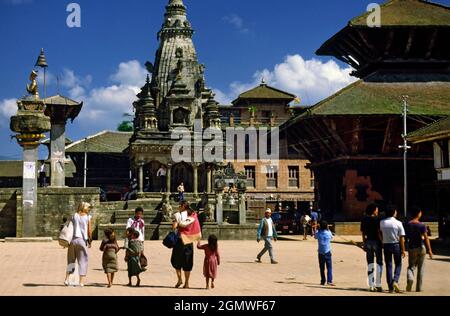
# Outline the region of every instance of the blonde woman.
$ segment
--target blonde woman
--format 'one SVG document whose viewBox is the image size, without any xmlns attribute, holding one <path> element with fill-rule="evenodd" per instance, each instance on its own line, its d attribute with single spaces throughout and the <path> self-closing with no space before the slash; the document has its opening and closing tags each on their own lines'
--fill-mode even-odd
<svg viewBox="0 0 450 316">
<path fill-rule="evenodd" d="M 74 231 L 73 238 L 68 250 L 67 260 L 68 262 L 66 277 L 64 284 L 67 286 L 69 285 L 69 276 L 75 272 L 75 264 L 78 260 L 79 274 L 80 276 L 79 285 L 84 288 L 84 282 L 87 274 L 88 266 L 88 252 L 87 247 L 91 248 L 90 241 L 92 240 L 91 231 L 91 223 L 90 221 L 91 217 L 89 214 L 91 207 L 90 203 L 82 202 L 78 207 L 77 212 L 73 215 L 72 220 Z"/>
</svg>

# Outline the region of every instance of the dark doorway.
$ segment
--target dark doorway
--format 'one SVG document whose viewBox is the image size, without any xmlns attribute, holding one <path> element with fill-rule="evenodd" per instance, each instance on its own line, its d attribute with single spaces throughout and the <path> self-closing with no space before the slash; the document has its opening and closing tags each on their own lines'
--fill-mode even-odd
<svg viewBox="0 0 450 316">
<path fill-rule="evenodd" d="M 181 163 L 176 164 L 172 167 L 171 174 L 171 188 L 172 192 L 177 192 L 177 189 L 181 182 L 184 182 L 185 192 L 189 192 L 192 193 L 193 191 L 193 167 L 188 164 L 183 162 Z"/>
<path fill-rule="evenodd" d="M 157 173 L 162 164 L 157 161 L 153 161 L 144 166 L 144 192 L 160 192 L 161 190 L 161 181 L 159 177 L 157 177 Z"/>
</svg>

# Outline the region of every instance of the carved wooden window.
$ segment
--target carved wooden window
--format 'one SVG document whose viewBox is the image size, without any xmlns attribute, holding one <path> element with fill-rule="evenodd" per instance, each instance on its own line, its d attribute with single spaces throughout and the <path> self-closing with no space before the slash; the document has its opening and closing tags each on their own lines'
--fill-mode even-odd
<svg viewBox="0 0 450 316">
<path fill-rule="evenodd" d="M 266 173 L 267 181 L 267 187 L 270 188 L 277 188 L 278 184 L 278 174 L 276 170 L 277 169 L 272 166 L 268 166 L 267 169 L 267 175 Z"/>
<path fill-rule="evenodd" d="M 256 168 L 253 166 L 246 166 L 245 168 L 245 172 L 247 179 L 247 187 L 254 188 L 256 187 Z"/>
<path fill-rule="evenodd" d="M 288 169 L 288 184 L 289 188 L 299 188 L 300 172 L 299 167 L 297 166 L 289 166 Z"/>
</svg>

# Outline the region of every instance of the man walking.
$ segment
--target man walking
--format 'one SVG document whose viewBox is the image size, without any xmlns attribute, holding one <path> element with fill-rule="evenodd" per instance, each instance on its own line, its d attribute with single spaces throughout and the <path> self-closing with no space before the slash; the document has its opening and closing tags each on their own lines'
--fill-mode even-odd
<svg viewBox="0 0 450 316">
<path fill-rule="evenodd" d="M 164 165 L 161 165 L 157 172 L 157 177 L 159 177 L 161 182 L 161 190 L 162 192 L 166 192 L 167 190 L 167 184 L 166 179 L 167 171 Z"/>
<path fill-rule="evenodd" d="M 420 222 L 422 215 L 422 210 L 417 207 L 412 207 L 412 219 L 408 224 L 407 228 L 408 250 L 408 259 L 409 261 L 407 275 L 407 291 L 411 293 L 414 280 L 415 269 L 417 268 L 417 273 L 416 292 L 421 292 L 423 280 L 425 259 L 427 251 L 431 260 L 433 255 L 429 238 L 428 237 L 426 226 Z"/>
<path fill-rule="evenodd" d="M 274 258 L 272 240 L 277 241 L 277 235 L 276 228 L 273 222 L 271 217 L 272 213 L 271 209 L 267 209 L 265 213 L 265 217 L 262 219 L 258 228 L 257 240 L 258 244 L 261 240 L 261 237 L 264 238 L 265 245 L 263 249 L 257 256 L 256 262 L 261 263 L 261 258 L 268 250 L 272 265 L 273 264 L 279 264 Z"/>
<path fill-rule="evenodd" d="M 387 218 L 381 221 L 380 227 L 383 243 L 386 268 L 387 281 L 390 293 L 395 292 L 400 294 L 399 282 L 402 266 L 402 260 L 405 256 L 405 231 L 402 223 L 396 219 L 397 214 L 397 210 L 395 206 L 389 206 L 386 213 Z M 392 273 L 392 260 L 394 260 L 395 266 L 394 276 Z"/>
<path fill-rule="evenodd" d="M 383 265 L 382 250 L 382 245 L 380 229 L 380 220 L 378 216 L 379 212 L 378 207 L 374 204 L 370 204 L 366 209 L 366 215 L 361 222 L 361 230 L 368 267 L 368 277 L 369 291 L 373 292 L 377 291 L 382 293 L 382 287 L 381 282 Z M 376 256 L 376 284 L 375 281 L 375 267 L 374 260 Z"/>
</svg>

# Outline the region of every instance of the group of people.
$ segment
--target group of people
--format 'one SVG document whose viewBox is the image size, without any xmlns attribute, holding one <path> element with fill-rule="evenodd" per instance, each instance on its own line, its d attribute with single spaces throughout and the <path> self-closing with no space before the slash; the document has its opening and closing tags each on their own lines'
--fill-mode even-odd
<svg viewBox="0 0 450 316">
<path fill-rule="evenodd" d="M 177 236 L 177 241 L 172 250 L 171 263 L 176 272 L 177 278 L 176 288 L 190 288 L 189 281 L 194 262 L 194 242 L 197 248 L 204 251 L 205 255 L 203 271 L 206 282 L 206 289 L 214 288 L 220 257 L 217 237 L 213 235 L 208 236 L 208 243 L 202 245 L 200 223 L 196 212 L 190 208 L 189 204 L 183 200 L 180 204 L 179 210 L 173 216 L 173 229 Z M 127 265 L 129 282 L 127 286 L 132 286 L 132 278 L 137 277 L 136 288 L 141 284 L 140 273 L 145 272 L 148 262 L 144 254 L 145 224 L 143 217 L 144 211 L 140 206 L 135 211 L 135 216 L 127 221 L 125 241 L 123 247 L 119 247 L 115 231 L 107 228 L 99 250 L 103 252 L 102 265 L 107 278 L 107 288 L 112 287 L 115 275 L 118 271 L 118 254 L 120 250 L 125 250 L 125 261 Z M 70 220 L 73 225 L 73 238 L 68 248 L 66 277 L 64 282 L 65 286 L 70 286 L 69 277 L 75 273 L 76 264 L 78 262 L 79 286 L 84 287 L 87 274 L 89 261 L 88 248 L 91 248 L 92 237 L 91 218 L 89 214 L 92 206 L 88 203 L 84 202 L 79 205 L 77 211 Z M 183 280 L 182 271 L 184 271 L 184 282 Z"/>
<path fill-rule="evenodd" d="M 378 205 L 372 204 L 366 208 L 366 215 L 361 222 L 361 229 L 363 241 L 363 248 L 366 253 L 368 268 L 368 283 L 370 292 L 382 292 L 383 250 L 386 269 L 386 276 L 389 293 L 401 293 L 399 283 L 402 267 L 402 261 L 406 256 L 406 246 L 408 246 L 407 292 L 411 292 L 413 288 L 416 270 L 417 270 L 416 292 L 421 292 L 423 288 L 424 265 L 426 254 L 432 259 L 433 255 L 429 238 L 427 228 L 420 220 L 423 214 L 422 210 L 416 206 L 411 209 L 412 219 L 404 227 L 403 223 L 397 220 L 397 210 L 395 206 L 388 206 L 384 220 L 379 217 Z M 318 215 L 313 215 L 301 221 L 310 223 L 315 238 L 318 242 L 318 257 L 321 280 L 320 285 L 336 286 L 333 282 L 331 241 L 333 240 L 333 236 L 326 221 L 318 221 Z M 272 242 L 277 240 L 277 234 L 271 209 L 267 209 L 258 227 L 257 239 L 258 243 L 263 239 L 265 243 L 263 250 L 257 255 L 256 262 L 260 263 L 263 255 L 268 251 L 272 265 L 279 263 L 275 260 Z M 393 271 L 393 262 L 395 266 Z"/>
<path fill-rule="evenodd" d="M 379 216 L 379 208 L 374 204 L 367 206 L 366 214 L 361 223 L 361 230 L 363 239 L 364 249 L 366 252 L 368 268 L 368 278 L 369 290 L 373 292 L 377 291 L 382 293 L 383 252 L 384 250 L 384 260 L 386 267 L 386 276 L 389 292 L 401 292 L 399 284 L 402 268 L 402 261 L 406 256 L 406 246 L 408 246 L 408 255 L 407 284 L 406 291 L 412 291 L 416 269 L 417 273 L 416 291 L 421 292 L 423 288 L 424 265 L 427 251 L 431 260 L 433 257 L 433 253 L 425 224 L 419 222 L 423 214 L 421 209 L 414 206 L 411 210 L 412 219 L 405 225 L 396 218 L 398 214 L 396 208 L 393 206 L 388 207 L 385 218 L 381 220 Z M 393 261 L 395 266 L 393 271 Z M 376 264 L 373 262 L 376 258 Z"/>
<path fill-rule="evenodd" d="M 402 261 L 406 256 L 406 245 L 408 247 L 407 292 L 412 290 L 417 269 L 416 291 L 420 293 L 423 289 L 424 266 L 426 254 L 433 258 L 431 246 L 426 227 L 420 220 L 423 213 L 420 208 L 412 208 L 412 219 L 405 225 L 396 219 L 397 211 L 395 207 L 388 207 L 384 219 L 379 218 L 379 208 L 374 204 L 367 206 L 366 215 L 361 222 L 361 230 L 368 267 L 368 283 L 370 292 L 382 292 L 383 252 L 386 269 L 386 276 L 389 292 L 401 293 L 399 283 L 402 267 Z M 178 210 L 173 216 L 173 231 L 176 232 L 177 239 L 172 249 L 171 264 L 177 275 L 176 287 L 189 288 L 190 277 L 194 263 L 194 244 L 205 253 L 203 269 L 207 289 L 215 287 L 214 281 L 217 277 L 217 270 L 220 263 L 220 257 L 217 237 L 213 235 L 209 236 L 207 244 L 201 245 L 201 231 L 198 216 L 183 199 Z M 129 281 L 128 285 L 132 286 L 132 277 L 137 277 L 136 286 L 140 286 L 140 274 L 146 270 L 147 261 L 144 254 L 145 224 L 143 218 L 144 210 L 138 206 L 135 211 L 135 216 L 127 221 L 126 239 L 123 247 L 119 247 L 115 232 L 109 228 L 104 231 L 105 237 L 101 244 L 100 249 L 103 253 L 102 263 L 109 287 L 113 285 L 115 274 L 118 270 L 117 253 L 121 250 L 126 250 L 125 259 L 127 263 Z M 80 279 L 79 284 L 83 288 L 88 269 L 88 250 L 91 246 L 90 204 L 83 202 L 71 219 L 73 226 L 73 238 L 68 249 L 65 285 L 69 286 L 69 276 L 75 272 L 75 265 L 78 261 Z M 326 221 L 319 221 L 314 236 L 318 243 L 318 257 L 321 280 L 320 285 L 336 286 L 333 281 L 331 243 L 333 236 Z M 267 209 L 257 229 L 257 242 L 264 241 L 264 247 L 255 259 L 260 264 L 264 254 L 268 252 L 272 264 L 278 264 L 274 255 L 273 244 L 278 238 L 275 224 L 272 219 L 272 209 Z"/>
</svg>

